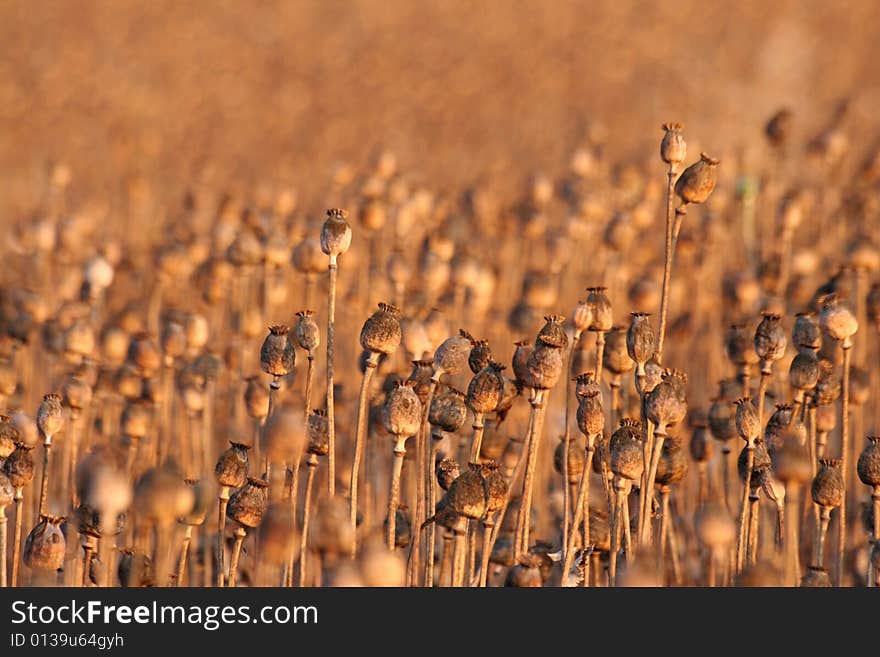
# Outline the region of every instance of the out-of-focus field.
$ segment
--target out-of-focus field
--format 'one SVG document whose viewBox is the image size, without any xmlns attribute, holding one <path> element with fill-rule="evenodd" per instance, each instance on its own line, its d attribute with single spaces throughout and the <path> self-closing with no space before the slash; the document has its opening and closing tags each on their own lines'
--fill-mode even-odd
<svg viewBox="0 0 880 657">
<path fill-rule="evenodd" d="M 360 161 L 383 146 L 397 153 L 401 165 L 447 185 L 485 175 L 515 183 L 535 168 L 554 173 L 584 136 L 601 130 L 614 152 L 653 158 L 661 120 L 685 120 L 693 147 L 710 140 L 716 151 L 742 143 L 782 103 L 798 109 L 797 131 L 813 131 L 837 97 L 852 95 L 854 120 L 870 114 L 880 100 L 878 2 L 636 2 L 624 0 L 581 2 L 390 2 L 386 1 L 254 2 L 87 1 L 9 2 L 0 3 L 0 165 L 3 173 L 2 214 L 33 210 L 49 158 L 75 163 L 73 195 L 119 190 L 121 182 L 142 173 L 174 188 L 209 164 L 220 180 L 244 187 L 258 180 L 287 179 L 316 207 L 322 207 L 330 167 L 342 160 Z"/>
</svg>

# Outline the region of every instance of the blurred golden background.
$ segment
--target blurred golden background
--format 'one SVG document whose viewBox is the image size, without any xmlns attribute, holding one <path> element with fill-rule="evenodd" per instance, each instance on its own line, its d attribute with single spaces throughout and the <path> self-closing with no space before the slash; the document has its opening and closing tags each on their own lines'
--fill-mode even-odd
<svg viewBox="0 0 880 657">
<path fill-rule="evenodd" d="M 618 154 L 654 158 L 661 121 L 684 120 L 693 145 L 711 140 L 715 149 L 730 149 L 756 136 L 765 119 L 782 104 L 797 110 L 796 132 L 815 132 L 838 98 L 851 95 L 854 120 L 869 115 L 880 101 L 877 33 L 880 4 L 869 1 L 640 2 L 632 0 L 467 2 L 322 1 L 176 2 L 83 1 L 7 2 L 0 3 L 0 161 L 5 186 L 0 202 L 3 214 L 36 211 L 43 199 L 35 196 L 52 160 L 74 163 L 72 195 L 118 192 L 125 181 L 141 175 L 162 186 L 182 187 L 208 165 L 216 178 L 245 188 L 262 179 L 281 179 L 294 185 L 309 208 L 322 209 L 331 167 L 343 161 L 362 162 L 383 147 L 395 152 L 402 167 L 450 186 L 482 175 L 516 184 L 536 169 L 552 174 L 585 138 L 599 138 Z"/>
</svg>

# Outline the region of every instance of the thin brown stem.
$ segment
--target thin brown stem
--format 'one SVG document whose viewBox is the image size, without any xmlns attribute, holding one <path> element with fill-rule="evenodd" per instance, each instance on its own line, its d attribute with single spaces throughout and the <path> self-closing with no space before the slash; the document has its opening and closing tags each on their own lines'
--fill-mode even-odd
<svg viewBox="0 0 880 657">
<path fill-rule="evenodd" d="M 234 533 L 236 538 L 231 559 L 230 569 L 229 584 L 229 588 L 235 588 L 237 579 L 237 575 L 241 550 L 243 541 L 246 535 L 246 531 L 242 526 L 238 526 Z"/>
<path fill-rule="evenodd" d="M 405 446 L 405 437 L 398 436 L 396 442 L 393 454 L 393 458 L 391 482 L 389 494 L 386 540 L 388 548 L 393 551 L 396 547 L 396 513 L 399 506 L 400 496 L 400 484 L 403 462 L 406 451 Z"/>
<path fill-rule="evenodd" d="M 176 574 L 176 583 L 178 587 L 184 586 L 184 583 L 188 553 L 192 538 L 192 525 L 188 525 L 187 524 L 182 542 L 181 552 Z"/>
<path fill-rule="evenodd" d="M 746 479 L 743 486 L 743 492 L 740 513 L 736 555 L 736 574 L 742 573 L 744 556 L 747 544 L 747 540 L 746 536 L 747 532 L 749 509 L 749 497 L 751 490 L 751 484 L 752 470 L 754 463 L 754 445 L 750 440 L 746 447 Z"/>
<path fill-rule="evenodd" d="M 358 477 L 365 436 L 367 420 L 366 408 L 370 382 L 378 364 L 379 353 L 372 352 L 368 357 L 360 389 L 356 423 L 355 447 L 350 478 L 350 520 L 353 536 L 351 557 L 355 558 L 357 551 L 357 539 L 358 483 Z"/>
<path fill-rule="evenodd" d="M 839 513 L 838 532 L 837 577 L 837 585 L 842 587 L 844 574 L 844 562 L 846 549 L 847 527 L 847 514 L 848 480 L 847 473 L 850 466 L 849 407 L 852 342 L 848 339 L 843 342 L 843 371 L 841 395 L 841 465 L 843 489 L 843 497 Z"/>
<path fill-rule="evenodd" d="M 570 436 L 571 436 L 570 418 L 572 391 L 572 379 L 573 355 L 581 336 L 581 331 L 576 329 L 570 346 L 565 374 L 565 384 L 566 388 L 565 399 L 564 433 L 563 470 L 562 474 L 564 483 L 568 481 Z M 568 545 L 571 510 L 571 498 L 567 484 L 563 491 L 563 546 Z"/>
<path fill-rule="evenodd" d="M 664 270 L 662 284 L 660 315 L 657 346 L 657 356 L 658 362 L 662 362 L 662 356 L 667 322 L 668 302 L 673 256 L 673 238 L 674 204 L 675 165 L 670 162 L 667 173 L 667 198 L 664 255 Z"/>
<path fill-rule="evenodd" d="M 224 567 L 226 511 L 230 495 L 229 487 L 222 485 L 218 499 L 218 522 L 217 545 L 217 563 L 218 567 L 217 578 L 217 587 L 223 587 L 225 578 L 225 565 Z"/>
<path fill-rule="evenodd" d="M 299 587 L 305 587 L 307 579 L 307 558 L 308 554 L 307 550 L 310 519 L 311 501 L 316 469 L 318 464 L 318 460 L 316 455 L 310 454 L 307 461 L 308 472 L 307 477 L 304 501 L 303 514 L 303 520 L 300 553 Z"/>
<path fill-rule="evenodd" d="M 328 494 L 330 498 L 335 497 L 335 430 L 334 377 L 334 353 L 335 319 L 337 269 L 336 256 L 332 256 L 328 267 L 329 279 L 328 302 L 328 322 L 326 356 L 327 360 L 326 367 L 327 384 L 326 399 L 328 422 Z"/>
</svg>

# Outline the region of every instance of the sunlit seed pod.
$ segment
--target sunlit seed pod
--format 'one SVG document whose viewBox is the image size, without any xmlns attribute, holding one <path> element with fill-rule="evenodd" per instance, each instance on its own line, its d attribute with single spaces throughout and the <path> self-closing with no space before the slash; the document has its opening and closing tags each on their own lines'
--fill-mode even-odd
<svg viewBox="0 0 880 657">
<path fill-rule="evenodd" d="M 837 411 L 833 404 L 818 404 L 816 411 L 816 430 L 821 433 L 829 433 L 834 430 L 837 424 Z"/>
<path fill-rule="evenodd" d="M 751 489 L 754 491 L 761 485 L 761 476 L 763 471 L 772 467 L 772 460 L 767 448 L 766 443 L 759 437 L 754 444 L 752 457 L 753 461 L 750 482 Z M 748 474 L 747 466 L 748 452 L 748 447 L 743 447 L 738 456 L 737 461 L 737 472 L 742 482 L 745 482 Z"/>
<path fill-rule="evenodd" d="M 129 549 L 121 549 L 117 571 L 117 576 L 122 587 L 129 588 L 152 587 L 155 583 L 155 576 L 152 561 L 149 556 L 143 553 Z"/>
<path fill-rule="evenodd" d="M 724 507 L 713 502 L 706 505 L 697 511 L 695 515 L 695 525 L 696 535 L 700 543 L 708 549 L 718 552 L 727 548 L 736 540 L 737 530 L 736 525 L 728 512 Z"/>
<path fill-rule="evenodd" d="M 536 341 L 536 349 L 540 343 L 553 347 L 561 349 L 565 349 L 568 344 L 568 338 L 563 325 L 564 317 L 559 315 L 548 315 L 544 317 L 545 323 L 538 333 Z"/>
<path fill-rule="evenodd" d="M 784 355 L 787 343 L 784 329 L 781 324 L 779 315 L 768 313 L 764 313 L 763 317 L 756 330 L 754 341 L 754 348 L 759 358 L 767 363 L 778 360 Z"/>
<path fill-rule="evenodd" d="M 814 503 L 819 506 L 831 509 L 839 507 L 843 501 L 844 491 L 844 485 L 842 473 L 842 461 L 838 459 L 823 459 L 819 461 L 820 467 L 813 480 L 811 487 L 811 496 Z"/>
<path fill-rule="evenodd" d="M 481 519 L 487 512 L 487 498 L 480 464 L 471 463 L 452 483 L 447 492 L 447 497 L 450 507 L 457 513 L 467 518 L 474 519 Z"/>
<path fill-rule="evenodd" d="M 649 313 L 631 313 L 631 322 L 626 334 L 626 346 L 629 357 L 638 364 L 643 365 L 653 356 L 656 348 L 656 340 Z"/>
<path fill-rule="evenodd" d="M 604 425 L 604 413 L 601 394 L 596 391 L 591 391 L 578 396 L 577 423 L 579 429 L 584 436 L 589 437 L 594 437 L 598 435 L 603 431 Z"/>
<path fill-rule="evenodd" d="M 515 350 L 512 359 L 512 364 L 514 373 L 517 380 L 521 382 L 525 381 L 527 377 L 527 363 L 534 349 L 534 343 L 527 340 L 522 340 L 515 343 Z"/>
<path fill-rule="evenodd" d="M 581 332 L 581 333 L 589 329 L 593 322 L 593 311 L 592 306 L 583 301 L 578 301 L 578 303 L 575 307 L 572 314 L 572 323 L 576 330 Z"/>
<path fill-rule="evenodd" d="M 96 342 L 94 329 L 86 319 L 79 319 L 72 324 L 64 333 L 64 349 L 66 353 L 75 357 L 80 358 L 89 356 L 93 354 Z"/>
<path fill-rule="evenodd" d="M 859 456 L 857 463 L 857 471 L 860 481 L 867 486 L 880 487 L 880 436 L 868 436 L 865 447 Z"/>
<path fill-rule="evenodd" d="M 388 432 L 399 437 L 411 437 L 417 433 L 421 422 L 421 404 L 410 382 L 401 382 L 391 391 L 386 399 L 384 417 L 385 427 Z"/>
<path fill-rule="evenodd" d="M 800 587 L 817 587 L 822 588 L 831 587 L 832 583 L 829 574 L 824 568 L 816 566 L 809 566 L 803 576 L 800 583 Z"/>
<path fill-rule="evenodd" d="M 701 153 L 700 160 L 686 169 L 677 180 L 675 184 L 675 192 L 685 204 L 698 203 L 704 203 L 714 190 L 717 180 L 717 167 L 720 160 L 712 158 L 705 153 Z"/>
<path fill-rule="evenodd" d="M 823 331 L 836 340 L 843 341 L 850 339 L 858 330 L 858 323 L 853 313 L 847 308 L 840 304 L 838 297 L 832 294 L 827 296 L 824 300 L 822 306 L 822 310 L 820 314 L 820 324 Z"/>
<path fill-rule="evenodd" d="M 643 383 L 643 392 L 647 394 L 653 391 L 653 390 L 663 379 L 664 369 L 657 360 L 656 356 L 652 356 L 645 364 L 645 379 Z"/>
<path fill-rule="evenodd" d="M 65 522 L 65 518 L 46 515 L 40 515 L 37 523 L 27 536 L 24 546 L 23 559 L 25 565 L 32 569 L 51 572 L 59 570 L 63 565 L 66 548 L 66 542 L 61 526 Z"/>
<path fill-rule="evenodd" d="M 274 325 L 269 328 L 269 333 L 266 337 L 261 347 L 260 354 L 261 369 L 276 378 L 288 375 L 293 370 L 295 363 L 295 350 L 288 339 L 289 327 L 285 325 Z"/>
<path fill-rule="evenodd" d="M 13 503 L 15 496 L 15 487 L 9 477 L 2 471 L 0 471 L 0 514 L 5 514 L 6 507 Z"/>
<path fill-rule="evenodd" d="M 584 459 L 584 447 L 576 438 L 576 436 L 572 436 L 569 442 L 568 457 L 568 485 L 575 485 L 580 481 L 581 473 L 583 469 Z M 564 471 L 564 461 L 565 447 L 564 436 L 561 436 L 554 453 L 554 469 L 558 474 L 562 475 Z"/>
<path fill-rule="evenodd" d="M 683 133 L 684 125 L 681 123 L 664 123 L 662 126 L 664 133 L 660 148 L 661 159 L 666 163 L 676 166 L 682 163 L 685 159 L 687 146 Z"/>
<path fill-rule="evenodd" d="M 19 490 L 30 484 L 34 477 L 35 473 L 35 464 L 33 454 L 33 445 L 20 442 L 15 445 L 15 449 L 6 458 L 2 465 L 2 471 L 9 479 L 13 486 Z"/>
<path fill-rule="evenodd" d="M 655 481 L 657 485 L 665 486 L 669 486 L 677 484 L 682 481 L 687 474 L 688 468 L 688 461 L 686 452 L 682 447 L 681 441 L 672 439 L 664 441 L 659 462 L 657 468 Z"/>
<path fill-rule="evenodd" d="M 711 432 L 708 426 L 707 419 L 704 423 L 694 426 L 689 444 L 689 449 L 691 457 L 695 462 L 703 464 L 708 462 L 712 456 L 712 443 L 710 440 Z"/>
<path fill-rule="evenodd" d="M 346 211 L 335 208 L 327 210 L 327 218 L 323 225 L 320 239 L 322 252 L 331 257 L 331 261 L 339 255 L 344 254 L 348 249 L 351 243 L 352 235 L 352 231 L 346 219 Z"/>
<path fill-rule="evenodd" d="M 314 275 L 322 273 L 327 270 L 327 261 L 323 254 L 320 240 L 312 237 L 307 237 L 300 242 L 294 249 L 292 253 L 292 262 L 295 268 L 301 273 Z"/>
<path fill-rule="evenodd" d="M 466 396 L 466 403 L 471 410 L 477 413 L 489 413 L 494 411 L 500 402 L 504 384 L 502 371 L 506 368 L 498 362 L 490 361 L 487 366 L 474 375 L 469 384 Z"/>
<path fill-rule="evenodd" d="M 617 441 L 610 445 L 610 467 L 612 472 L 619 477 L 633 482 L 641 477 L 644 467 L 641 441 L 637 440 L 632 433 L 622 434 Z"/>
<path fill-rule="evenodd" d="M 627 341 L 627 331 L 622 327 L 618 326 L 611 329 L 607 334 L 603 354 L 603 364 L 604 368 L 613 375 L 620 376 L 633 370 L 635 365 L 633 360 L 628 356 Z"/>
<path fill-rule="evenodd" d="M 309 415 L 307 423 L 307 435 L 308 439 L 307 452 L 319 456 L 326 456 L 329 451 L 329 422 L 325 409 L 314 409 Z"/>
<path fill-rule="evenodd" d="M 123 409 L 120 421 L 120 427 L 122 434 L 131 438 L 143 438 L 148 434 L 152 421 L 152 409 L 150 404 L 142 400 L 137 400 L 127 403 Z"/>
<path fill-rule="evenodd" d="M 820 405 L 828 405 L 839 399 L 842 391 L 842 385 L 841 372 L 829 361 L 824 359 L 819 361 L 819 377 L 816 386 L 816 402 Z"/>
<path fill-rule="evenodd" d="M 231 494 L 226 510 L 227 517 L 249 528 L 254 528 L 260 525 L 268 505 L 268 484 L 265 480 L 249 477 L 246 483 Z"/>
<path fill-rule="evenodd" d="M 285 236 L 281 231 L 272 231 L 266 238 L 263 244 L 262 256 L 265 264 L 276 269 L 279 269 L 287 265 L 289 254 L 289 245 Z"/>
<path fill-rule="evenodd" d="M 661 382 L 652 389 L 646 398 L 646 416 L 661 430 L 665 431 L 667 427 L 676 425 L 685 419 L 687 410 L 687 402 L 685 392 L 685 386 L 688 380 L 684 373 L 673 370 L 668 370 L 663 373 Z"/>
<path fill-rule="evenodd" d="M 458 335 L 449 338 L 444 341 L 437 347 L 433 357 L 435 371 L 447 374 L 456 374 L 464 370 L 467 365 L 467 361 L 472 345 L 467 333 L 461 330 Z"/>
<path fill-rule="evenodd" d="M 245 406 L 249 417 L 259 421 L 263 420 L 268 416 L 269 398 L 269 391 L 267 386 L 263 385 L 259 376 L 251 376 L 246 379 L 246 384 L 244 394 Z"/>
<path fill-rule="evenodd" d="M 428 419 L 430 424 L 437 427 L 446 432 L 457 432 L 464 424 L 467 418 L 467 407 L 464 394 L 448 386 L 445 390 L 435 395 L 430 406 Z"/>
<path fill-rule="evenodd" d="M 527 554 L 521 557 L 519 563 L 511 567 L 505 579 L 505 587 L 511 587 L 526 588 L 543 587 L 543 580 L 540 569 L 541 559 L 535 555 Z"/>
<path fill-rule="evenodd" d="M 17 428 L 9 416 L 0 414 L 0 460 L 7 458 L 16 448 L 17 444 L 21 443 L 22 439 L 21 435 Z"/>
<path fill-rule="evenodd" d="M 291 464 L 299 461 L 305 444 L 306 430 L 303 424 L 302 411 L 286 406 L 277 409 L 267 420 L 266 428 L 263 434 L 265 438 L 265 444 L 261 446 L 264 454 L 274 463 L 284 463 Z"/>
<path fill-rule="evenodd" d="M 213 503 L 216 498 L 216 487 L 209 486 L 207 481 L 195 479 L 188 479 L 184 482 L 192 490 L 193 496 L 193 504 L 191 509 L 179 519 L 185 524 L 192 526 L 198 526 L 203 524 L 207 517 L 207 515 L 213 507 Z"/>
<path fill-rule="evenodd" d="M 811 464 L 806 449 L 793 440 L 785 440 L 781 448 L 773 453 L 774 474 L 785 484 L 803 485 L 812 478 Z"/>
<path fill-rule="evenodd" d="M 448 491 L 453 482 L 458 478 L 461 473 L 459 464 L 453 457 L 446 457 L 435 463 L 435 476 L 439 485 L 444 491 Z"/>
<path fill-rule="evenodd" d="M 310 353 L 317 349 L 320 343 L 320 330 L 315 320 L 313 311 L 309 310 L 304 310 L 296 313 L 297 319 L 294 325 L 292 334 L 297 345 L 302 349 Z"/>
<path fill-rule="evenodd" d="M 726 347 L 728 357 L 733 364 L 740 367 L 757 363 L 759 359 L 757 354 L 754 349 L 754 344 L 748 335 L 746 326 L 742 325 L 731 325 L 727 333 L 726 340 Z"/>
<path fill-rule="evenodd" d="M 422 359 L 429 355 L 433 348 L 433 344 L 429 338 L 424 322 L 418 319 L 409 317 L 401 318 L 402 343 L 407 353 L 417 359 Z"/>
<path fill-rule="evenodd" d="M 502 509 L 507 498 L 508 489 L 508 485 L 506 480 L 500 469 L 500 464 L 496 461 L 490 460 L 481 464 L 481 475 L 483 479 L 484 488 L 487 502 L 487 514 L 491 514 Z"/>
<path fill-rule="evenodd" d="M 354 537 L 349 517 L 349 504 L 340 497 L 323 497 L 319 499 L 314 517 L 314 523 L 309 532 L 309 547 L 320 554 L 329 555 L 338 555 L 349 554 Z"/>
<path fill-rule="evenodd" d="M 793 389 L 801 392 L 805 392 L 815 387 L 818 382 L 820 373 L 819 361 L 815 352 L 812 348 L 806 347 L 801 349 L 792 361 L 789 370 L 789 382 Z"/>
<path fill-rule="evenodd" d="M 135 486 L 134 492 L 133 509 L 138 518 L 150 524 L 168 527 L 192 509 L 194 498 L 193 490 L 186 485 L 180 471 L 170 463 L 166 465 L 149 469 L 140 478 Z"/>
<path fill-rule="evenodd" d="M 761 435 L 762 431 L 758 418 L 757 411 L 749 398 L 742 398 L 735 401 L 736 408 L 735 419 L 737 431 L 741 438 L 748 443 L 752 443 L 755 439 Z"/>
<path fill-rule="evenodd" d="M 101 343 L 100 350 L 104 360 L 109 366 L 117 366 L 121 365 L 127 355 L 130 342 L 130 337 L 128 333 L 121 328 L 111 326 L 104 330 L 101 337 Z"/>
<path fill-rule="evenodd" d="M 413 384 L 413 388 L 422 404 L 425 404 L 432 384 L 433 368 L 433 360 L 417 360 L 412 362 L 413 368 L 406 380 Z"/>
<path fill-rule="evenodd" d="M 224 487 L 237 488 L 243 485 L 247 476 L 248 466 L 248 453 L 251 447 L 242 443 L 230 441 L 230 447 L 221 454 L 215 466 L 215 474 L 219 485 Z"/>
<path fill-rule="evenodd" d="M 176 359 L 182 356 L 186 350 L 186 333 L 184 327 L 176 322 L 170 321 L 165 323 L 161 336 L 161 346 L 164 356 L 166 365 L 170 365 Z"/>
<path fill-rule="evenodd" d="M 242 228 L 227 249 L 226 256 L 229 262 L 236 267 L 254 267 L 260 264 L 263 259 L 263 247 L 254 231 L 248 228 Z"/>
<path fill-rule="evenodd" d="M 553 388 L 559 380 L 564 368 L 564 349 L 559 347 L 551 346 L 539 339 L 536 344 L 526 363 L 526 371 L 522 383 L 526 386 L 539 390 L 544 390 Z"/>
<path fill-rule="evenodd" d="M 579 399 L 579 398 L 601 393 L 601 387 L 596 381 L 594 373 L 590 371 L 587 371 L 575 377 L 575 397 Z"/>
<path fill-rule="evenodd" d="M 208 343 L 210 335 L 209 325 L 207 319 L 204 315 L 197 313 L 187 313 L 184 318 L 184 327 L 187 349 L 193 352 L 202 350 Z"/>
<path fill-rule="evenodd" d="M 402 333 L 400 323 L 400 309 L 390 304 L 380 303 L 377 310 L 365 322 L 360 334 L 360 344 L 365 351 L 389 355 L 394 353 L 399 346 L 402 338 Z"/>
<path fill-rule="evenodd" d="M 586 303 L 592 308 L 592 320 L 589 330 L 607 332 L 613 327 L 613 314 L 611 302 L 606 293 L 607 288 L 599 286 L 586 289 L 588 293 Z"/>
<path fill-rule="evenodd" d="M 63 429 L 65 422 L 65 416 L 62 399 L 61 395 L 54 393 L 50 393 L 43 396 L 43 399 L 38 409 L 36 421 L 41 434 L 44 440 L 51 442 L 52 437 L 58 433 Z"/>
<path fill-rule="evenodd" d="M 161 367 L 162 361 L 161 353 L 157 345 L 152 336 L 145 332 L 141 332 L 134 337 L 130 344 L 127 359 L 130 363 L 136 367 L 140 375 L 145 378 L 151 377 Z"/>
</svg>

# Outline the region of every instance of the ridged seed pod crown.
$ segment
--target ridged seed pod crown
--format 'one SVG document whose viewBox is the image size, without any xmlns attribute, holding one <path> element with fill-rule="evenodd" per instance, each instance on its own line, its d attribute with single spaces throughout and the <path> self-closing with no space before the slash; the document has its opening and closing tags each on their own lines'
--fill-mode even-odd
<svg viewBox="0 0 880 657">
<path fill-rule="evenodd" d="M 459 477 L 454 480 L 447 493 L 447 497 L 450 507 L 457 513 L 469 519 L 480 519 L 487 513 L 487 498 L 480 464 L 470 463 L 465 471 L 461 473 Z"/>
<path fill-rule="evenodd" d="M 661 142 L 660 153 L 663 162 L 676 166 L 682 163 L 685 159 L 687 147 L 683 132 L 684 124 L 676 122 L 663 123 L 664 136 Z"/>
<path fill-rule="evenodd" d="M 52 437 L 62 430 L 65 420 L 62 398 L 59 394 L 53 393 L 49 393 L 44 396 L 37 413 L 37 425 L 41 433 L 45 440 L 51 440 Z"/>
<path fill-rule="evenodd" d="M 248 454 L 250 447 L 246 444 L 230 441 L 230 447 L 221 454 L 215 466 L 215 473 L 219 485 L 227 487 L 236 488 L 240 487 L 245 481 L 248 469 Z"/>
<path fill-rule="evenodd" d="M 687 404 L 685 392 L 685 387 L 687 379 L 685 374 L 674 370 L 667 370 L 663 375 L 660 383 L 648 394 L 646 402 L 646 415 L 657 426 L 657 430 L 664 433 L 669 426 L 675 425 L 684 420 L 687 412 Z"/>
<path fill-rule="evenodd" d="M 403 382 L 390 392 L 386 400 L 384 417 L 385 427 L 393 435 L 404 438 L 415 435 L 419 429 L 421 417 L 421 404 L 411 384 L 407 382 Z"/>
<path fill-rule="evenodd" d="M 700 160 L 685 169 L 675 184 L 675 191 L 684 204 L 703 203 L 708 199 L 715 187 L 717 180 L 717 167 L 720 160 L 711 157 L 704 152 L 700 155 Z"/>
<path fill-rule="evenodd" d="M 613 312 L 611 302 L 606 293 L 607 288 L 601 286 L 597 286 L 586 289 L 588 293 L 586 303 L 592 308 L 592 320 L 589 330 L 594 331 L 607 332 L 613 327 Z"/>
<path fill-rule="evenodd" d="M 762 428 L 759 423 L 757 411 L 749 398 L 742 398 L 735 401 L 736 408 L 735 419 L 737 431 L 742 439 L 750 443 L 762 434 Z"/>
<path fill-rule="evenodd" d="M 568 337 L 564 328 L 564 317 L 560 315 L 551 315 L 544 316 L 545 324 L 540 330 L 537 335 L 535 346 L 537 348 L 542 343 L 548 346 L 561 349 L 565 349 L 568 344 Z"/>
<path fill-rule="evenodd" d="M 298 346 L 311 354 L 320 344 L 320 330 L 314 318 L 314 312 L 311 310 L 304 310 L 296 313 L 297 319 L 294 325 L 293 336 Z"/>
<path fill-rule="evenodd" d="M 604 413 L 601 395 L 594 390 L 578 396 L 577 422 L 579 430 L 587 437 L 594 437 L 599 435 L 603 431 L 604 425 Z"/>
<path fill-rule="evenodd" d="M 632 481 L 639 479 L 643 473 L 644 464 L 641 441 L 637 440 L 632 434 L 623 434 L 621 438 L 610 446 L 610 466 L 613 473 L 621 478 Z"/>
<path fill-rule="evenodd" d="M 262 345 L 260 353 L 261 368 L 265 372 L 275 377 L 287 376 L 293 369 L 295 362 L 295 349 L 288 339 L 289 327 L 285 325 L 276 325 L 269 327 L 269 332 Z"/>
<path fill-rule="evenodd" d="M 435 474 L 438 484 L 444 491 L 448 491 L 453 482 L 461 475 L 459 463 L 453 457 L 445 457 L 435 464 Z"/>
<path fill-rule="evenodd" d="M 472 372 L 476 374 L 486 367 L 492 359 L 491 349 L 487 340 L 475 340 L 472 340 L 472 347 L 469 353 L 468 360 L 468 364 Z"/>
<path fill-rule="evenodd" d="M 35 472 L 35 464 L 33 454 L 33 446 L 21 442 L 16 444 L 14 451 L 7 457 L 2 466 L 2 471 L 9 477 L 10 481 L 15 488 L 20 489 L 30 484 L 33 479 Z"/>
<path fill-rule="evenodd" d="M 389 355 L 394 353 L 400 344 L 402 336 L 400 321 L 400 309 L 390 304 L 380 303 L 377 310 L 368 318 L 362 328 L 360 335 L 360 343 L 363 349 L 370 352 Z"/>
</svg>

